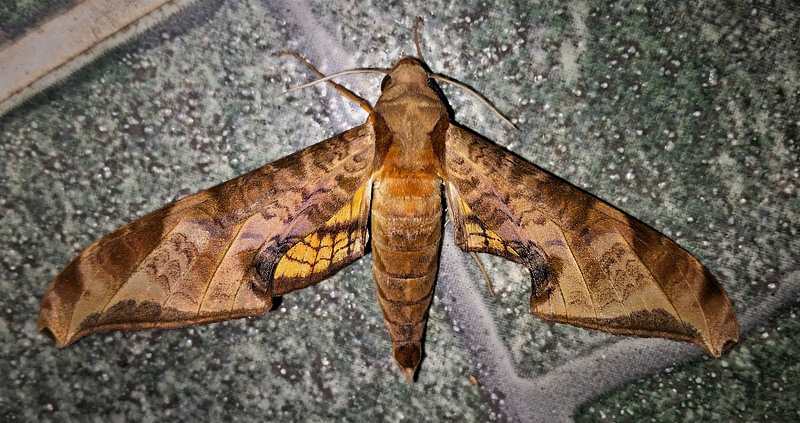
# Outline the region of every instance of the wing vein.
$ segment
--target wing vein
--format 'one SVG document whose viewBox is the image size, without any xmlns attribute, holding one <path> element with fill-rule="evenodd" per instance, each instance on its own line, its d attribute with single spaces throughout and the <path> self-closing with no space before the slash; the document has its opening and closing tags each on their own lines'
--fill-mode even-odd
<svg viewBox="0 0 800 423">
<path fill-rule="evenodd" d="M 591 306 L 595 316 L 595 321 L 598 322 L 597 311 L 596 306 L 595 306 L 591 288 L 589 286 L 585 276 L 583 268 L 581 266 L 580 260 L 576 257 L 571 245 L 565 234 L 564 229 L 560 225 L 556 225 L 557 229 L 558 228 L 562 238 L 567 247 L 572 258 L 575 262 L 577 266 L 581 276 L 581 280 L 583 284 L 586 289 Z M 562 297 L 563 295 L 563 290 L 559 289 L 562 291 Z"/>
<path fill-rule="evenodd" d="M 672 307 L 675 312 L 676 316 L 681 323 L 681 326 L 685 328 L 686 325 L 678 310 L 678 309 L 669 296 L 664 290 L 662 286 L 661 282 L 656 276 L 650 269 L 648 265 L 642 259 L 627 239 L 623 236 L 621 236 L 622 239 L 626 244 L 630 250 L 639 260 L 640 262 L 647 271 L 651 279 L 652 279 L 656 286 Z"/>
<path fill-rule="evenodd" d="M 203 296 L 200 301 L 196 312 L 195 313 L 195 317 L 199 316 L 201 310 L 206 300 L 207 300 L 208 292 L 220 268 L 220 265 L 224 260 L 234 243 L 234 242 L 241 232 L 244 226 L 245 221 L 241 221 L 236 227 L 236 232 L 235 234 L 228 243 L 223 254 L 220 254 L 219 260 L 217 262 L 214 271 L 209 279 L 203 292 Z"/>
</svg>

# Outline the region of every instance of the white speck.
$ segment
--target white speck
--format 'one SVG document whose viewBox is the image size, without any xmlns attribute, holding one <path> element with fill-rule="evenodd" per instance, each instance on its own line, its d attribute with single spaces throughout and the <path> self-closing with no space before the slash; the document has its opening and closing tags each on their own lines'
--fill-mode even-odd
<svg viewBox="0 0 800 423">
<path fill-rule="evenodd" d="M 687 218 L 687 222 L 691 222 L 690 223 L 694 221 L 694 218 L 690 216 L 690 217 Z"/>
<path fill-rule="evenodd" d="M 708 83 L 713 86 L 717 85 L 718 79 L 718 74 L 716 69 L 712 68 L 713 69 L 709 69 L 708 73 L 709 73 L 708 79 Z"/>
<path fill-rule="evenodd" d="M 697 117 L 701 116 L 701 112 L 699 111 L 695 111 L 693 114 L 693 116 Z"/>
<path fill-rule="evenodd" d="M 286 370 L 283 368 L 280 369 L 280 374 L 283 375 L 287 374 L 286 373 Z"/>
<path fill-rule="evenodd" d="M 464 18 L 464 20 L 466 23 L 470 23 L 471 22 L 471 18 L 468 16 Z"/>
</svg>

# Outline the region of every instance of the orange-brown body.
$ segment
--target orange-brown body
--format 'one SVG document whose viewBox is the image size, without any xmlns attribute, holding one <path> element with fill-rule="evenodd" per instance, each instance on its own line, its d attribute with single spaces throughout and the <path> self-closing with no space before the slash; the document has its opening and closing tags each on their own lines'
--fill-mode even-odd
<svg viewBox="0 0 800 423">
<path fill-rule="evenodd" d="M 383 93 L 371 116 L 376 132 L 376 171 L 373 183 L 371 218 L 373 273 L 377 288 L 377 294 L 391 339 L 393 356 L 407 378 L 411 381 L 421 359 L 422 341 L 436 276 L 442 231 L 442 172 L 444 135 L 448 122 L 446 110 L 434 91 L 426 85 L 427 76 L 417 61 L 409 58 L 397 63 L 392 74 L 394 78 L 386 80 Z"/>
</svg>

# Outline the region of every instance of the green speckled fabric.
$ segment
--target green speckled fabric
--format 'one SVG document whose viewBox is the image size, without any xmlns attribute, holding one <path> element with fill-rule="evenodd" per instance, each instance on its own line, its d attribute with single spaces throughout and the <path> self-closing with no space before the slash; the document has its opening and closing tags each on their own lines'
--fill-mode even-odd
<svg viewBox="0 0 800 423">
<path fill-rule="evenodd" d="M 282 1 L 198 1 L 0 118 L 0 375 L 0 420 L 5 422 L 126 421 L 146 422 L 247 421 L 672 422 L 789 421 L 800 419 L 798 296 L 800 292 L 800 42 L 800 8 L 793 2 L 530 2 L 307 2 Z M 367 256 L 316 286 L 284 297 L 280 307 L 269 315 L 177 330 L 94 334 L 61 351 L 35 329 L 39 302 L 50 281 L 71 258 L 102 235 L 173 200 L 214 185 L 363 122 L 367 114 L 325 85 L 281 96 L 285 90 L 314 78 L 295 58 L 274 56 L 276 50 L 297 50 L 327 74 L 354 67 L 388 67 L 401 56 L 414 54 L 412 27 L 417 14 L 426 19 L 420 33 L 424 57 L 433 70 L 454 77 L 480 91 L 521 128 L 515 133 L 464 92 L 444 86 L 457 121 L 655 227 L 699 258 L 724 284 L 738 315 L 742 340 L 720 359 L 706 358 L 696 346 L 671 341 L 617 336 L 538 320 L 528 310 L 530 283 L 526 269 L 492 257 L 483 258 L 497 294 L 491 298 L 475 262 L 453 245 L 451 224 L 447 224 L 440 273 L 425 342 L 425 355 L 416 384 L 408 385 L 393 363 Z M 344 77 L 339 81 L 374 101 L 379 93 L 380 76 Z M 38 19 L 1 10 L 14 28 L 35 26 Z"/>
</svg>

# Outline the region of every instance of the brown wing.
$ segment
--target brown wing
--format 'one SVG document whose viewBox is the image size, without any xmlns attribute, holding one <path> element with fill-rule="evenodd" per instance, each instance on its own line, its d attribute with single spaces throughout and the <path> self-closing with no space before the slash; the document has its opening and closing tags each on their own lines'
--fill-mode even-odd
<svg viewBox="0 0 800 423">
<path fill-rule="evenodd" d="M 526 265 L 531 272 L 533 284 L 531 311 L 539 317 L 615 333 L 665 337 L 695 342 L 715 357 L 738 340 L 738 329 L 732 306 L 722 286 L 697 260 L 673 242 L 635 219 L 464 129 L 451 125 L 447 135 L 445 168 L 449 202 L 456 228 L 456 242 L 463 250 L 491 253 Z"/>
<path fill-rule="evenodd" d="M 350 130 L 244 175 L 176 202 L 122 227 L 96 242 L 71 261 L 54 280 L 44 295 L 38 321 L 39 329 L 53 336 L 59 346 L 65 346 L 91 332 L 119 329 L 172 328 L 264 313 L 271 308 L 272 298 L 322 279 L 363 254 L 366 241 L 366 217 L 370 197 L 363 195 L 371 174 L 374 149 L 374 134 L 369 123 Z M 321 246 L 314 260 L 313 272 L 293 271 L 293 264 L 280 266 L 282 259 L 294 257 L 295 244 L 311 241 L 314 235 L 333 236 L 330 252 Z M 274 277 L 277 266 L 282 272 Z"/>
</svg>

